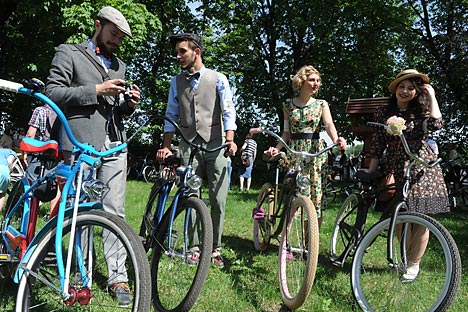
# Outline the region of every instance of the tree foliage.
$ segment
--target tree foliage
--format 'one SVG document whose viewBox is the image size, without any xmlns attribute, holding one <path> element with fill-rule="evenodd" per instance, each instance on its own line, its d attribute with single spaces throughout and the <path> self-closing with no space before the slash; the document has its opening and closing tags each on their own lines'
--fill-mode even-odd
<svg viewBox="0 0 468 312">
<path fill-rule="evenodd" d="M 259 125 L 280 130 L 282 122 L 282 102 L 293 95 L 289 77 L 301 66 L 307 64 L 315 66 L 322 74 L 323 84 L 318 96 L 329 101 L 338 131 L 349 139 L 354 139 L 346 109 L 346 101 L 351 98 L 388 96 L 388 84 L 397 73 L 407 67 L 415 68 L 430 75 L 443 111 L 447 127 L 437 140 L 443 142 L 458 139 L 467 141 L 463 127 L 468 118 L 468 74 L 467 42 L 468 36 L 468 1 L 442 0 L 320 0 L 311 2 L 306 0 L 209 0 L 130 1 L 22 0 L 2 0 L 0 44 L 0 78 L 17 80 L 33 77 L 46 79 L 55 47 L 64 42 L 80 42 L 93 34 L 93 18 L 103 5 L 112 5 L 121 10 L 127 18 L 135 35 L 134 39 L 125 41 L 118 55 L 129 64 L 129 79 L 138 84 L 143 92 L 142 110 L 154 115 L 165 109 L 170 79 L 180 71 L 168 39 L 171 34 L 181 32 L 194 32 L 200 34 L 205 44 L 204 59 L 205 65 L 225 73 L 230 80 L 238 110 L 238 131 L 241 139 L 249 127 Z M 30 99 L 2 94 L 0 105 L 16 125 L 25 125 L 32 109 Z M 159 140 L 160 126 L 153 124 L 147 129 L 155 141 Z"/>
</svg>

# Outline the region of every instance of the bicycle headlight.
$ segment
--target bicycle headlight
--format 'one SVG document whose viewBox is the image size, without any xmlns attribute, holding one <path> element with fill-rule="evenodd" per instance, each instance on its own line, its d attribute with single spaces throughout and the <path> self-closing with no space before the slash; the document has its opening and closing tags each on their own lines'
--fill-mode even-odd
<svg viewBox="0 0 468 312">
<path fill-rule="evenodd" d="M 188 179 L 186 184 L 190 189 L 194 190 L 198 190 L 202 185 L 202 179 L 197 175 L 193 175 L 189 178 Z"/>
<path fill-rule="evenodd" d="M 91 200 L 94 200 L 101 201 L 104 192 L 108 190 L 108 188 L 105 184 L 100 181 L 96 179 L 89 179 L 91 180 L 84 181 L 82 185 L 82 188 L 86 195 L 90 197 Z"/>
<path fill-rule="evenodd" d="M 310 188 L 311 183 L 309 178 L 307 176 L 301 175 L 297 177 L 296 181 L 297 185 L 301 190 L 305 190 L 309 188 Z"/>
</svg>

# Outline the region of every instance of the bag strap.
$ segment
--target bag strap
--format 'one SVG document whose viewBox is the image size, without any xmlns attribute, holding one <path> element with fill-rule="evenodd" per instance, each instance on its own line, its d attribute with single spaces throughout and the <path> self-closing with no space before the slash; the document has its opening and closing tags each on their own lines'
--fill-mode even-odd
<svg viewBox="0 0 468 312">
<path fill-rule="evenodd" d="M 99 62 L 88 53 L 87 53 L 85 48 L 81 45 L 79 44 L 75 44 L 73 45 L 79 49 L 93 64 L 98 70 L 101 74 L 103 79 L 103 81 L 110 79 L 108 74 Z"/>
</svg>

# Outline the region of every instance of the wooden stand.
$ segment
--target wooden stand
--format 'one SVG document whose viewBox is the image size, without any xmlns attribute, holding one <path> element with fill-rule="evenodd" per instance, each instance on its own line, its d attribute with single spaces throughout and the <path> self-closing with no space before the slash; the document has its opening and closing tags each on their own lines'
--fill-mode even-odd
<svg viewBox="0 0 468 312">
<path fill-rule="evenodd" d="M 372 135 L 374 128 L 365 125 L 369 121 L 374 121 L 373 117 L 378 108 L 386 106 L 389 104 L 389 97 L 381 97 L 379 98 L 372 98 L 352 99 L 348 99 L 346 111 L 351 117 L 351 130 L 355 133 L 361 137 L 364 143 L 363 152 L 364 160 L 362 166 L 364 168 L 368 168 L 370 160 L 368 156 L 369 151 L 371 144 L 372 139 Z"/>
</svg>

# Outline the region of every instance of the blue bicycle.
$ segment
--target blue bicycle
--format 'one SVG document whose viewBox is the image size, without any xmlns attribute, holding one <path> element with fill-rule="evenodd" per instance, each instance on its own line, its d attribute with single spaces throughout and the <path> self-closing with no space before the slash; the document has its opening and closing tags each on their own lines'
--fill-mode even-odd
<svg viewBox="0 0 468 312">
<path fill-rule="evenodd" d="M 37 79 L 27 88 L 21 84 L 0 79 L 0 89 L 7 91 L 24 94 L 37 98 L 51 107 L 60 119 L 77 155 L 76 160 L 72 165 L 59 165 L 54 173 L 49 174 L 30 185 L 26 179 L 21 179 L 15 189 L 19 190 L 16 195 L 17 201 L 12 203 L 13 207 L 7 207 L 9 212 L 2 224 L 2 249 L 9 254 L 8 260 L 16 269 L 13 278 L 18 285 L 15 311 L 58 311 L 73 310 L 114 311 L 118 308 L 133 311 L 149 311 L 151 296 L 151 283 L 149 266 L 147 256 L 139 238 L 129 225 L 121 218 L 102 210 L 101 197 L 107 186 L 95 179 L 95 169 L 100 167 L 102 158 L 121 151 L 127 147 L 127 141 L 105 152 L 96 151 L 90 144 L 78 142 L 72 133 L 66 118 L 57 105 L 41 92 L 44 86 Z M 29 210 L 25 209 L 40 191 L 47 191 L 48 182 L 55 181 L 57 177 L 63 187 L 60 204 L 57 215 L 49 219 L 45 224 L 33 237 L 29 243 L 16 246 L 15 242 L 21 241 L 28 231 Z M 132 297 L 128 306 L 119 306 L 109 288 L 114 282 L 125 283 L 129 288 Z M 118 254 L 118 261 L 107 264 L 106 259 Z"/>
<path fill-rule="evenodd" d="M 159 176 L 152 187 L 140 228 L 140 232 L 146 251 L 152 251 L 151 272 L 153 287 L 153 305 L 156 311 L 188 311 L 193 306 L 201 291 L 206 279 L 211 261 L 213 241 L 213 232 L 210 214 L 205 203 L 199 196 L 202 179 L 196 175 L 192 166 L 194 158 L 199 152 L 210 153 L 219 152 L 230 145 L 229 143 L 221 145 L 213 149 L 209 149 L 189 141 L 184 137 L 177 124 L 164 117 L 158 116 L 157 119 L 165 119 L 172 123 L 183 140 L 192 148 L 187 164 L 182 166 L 176 153 L 166 159 L 159 171 Z M 175 192 L 171 192 L 175 185 L 177 185 Z"/>
</svg>

